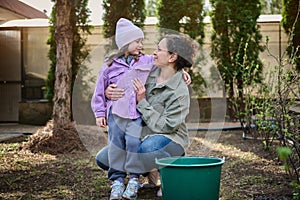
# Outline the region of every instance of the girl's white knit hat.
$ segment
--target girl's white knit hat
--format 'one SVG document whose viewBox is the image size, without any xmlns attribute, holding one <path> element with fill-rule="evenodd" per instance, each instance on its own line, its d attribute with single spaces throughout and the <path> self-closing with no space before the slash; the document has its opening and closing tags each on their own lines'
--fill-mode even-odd
<svg viewBox="0 0 300 200">
<path fill-rule="evenodd" d="M 142 30 L 131 22 L 131 21 L 124 18 L 120 18 L 117 23 L 116 28 L 115 40 L 119 50 L 126 45 L 138 39 L 144 38 L 144 34 Z"/>
</svg>

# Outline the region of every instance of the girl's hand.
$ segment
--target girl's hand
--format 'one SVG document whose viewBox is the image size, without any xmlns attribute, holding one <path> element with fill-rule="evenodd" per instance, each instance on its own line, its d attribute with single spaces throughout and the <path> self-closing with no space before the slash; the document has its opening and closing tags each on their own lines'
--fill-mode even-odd
<svg viewBox="0 0 300 200">
<path fill-rule="evenodd" d="M 106 118 L 104 117 L 100 117 L 96 118 L 96 125 L 102 128 L 105 128 L 107 125 Z"/>
<path fill-rule="evenodd" d="M 119 99 L 124 96 L 124 89 L 119 88 L 118 89 L 116 84 L 112 84 L 108 86 L 105 91 L 105 95 L 107 99 L 114 100 L 114 101 Z"/>
<path fill-rule="evenodd" d="M 187 85 L 190 85 L 192 81 L 191 82 L 191 77 L 188 72 L 186 72 L 183 68 L 182 72 L 183 70 L 183 77 Z"/>
<path fill-rule="evenodd" d="M 133 86 L 136 93 L 136 97 L 137 103 L 138 103 L 145 98 L 146 89 L 142 81 L 138 78 L 137 78 L 133 80 Z"/>
</svg>

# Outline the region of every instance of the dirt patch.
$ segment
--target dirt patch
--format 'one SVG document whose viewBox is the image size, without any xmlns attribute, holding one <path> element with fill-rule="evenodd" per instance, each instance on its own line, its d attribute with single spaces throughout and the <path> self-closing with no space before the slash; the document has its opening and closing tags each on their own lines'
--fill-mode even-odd
<svg viewBox="0 0 300 200">
<path fill-rule="evenodd" d="M 107 179 L 107 172 L 99 169 L 95 163 L 94 157 L 96 152 L 104 146 L 107 138 L 105 133 L 93 126 L 84 126 L 77 129 L 79 136 L 83 142 L 86 150 L 74 151 L 71 153 L 53 155 L 44 153 L 33 153 L 24 149 L 20 150 L 20 147 L 24 145 L 24 141 L 11 141 L 8 143 L 0 143 L 0 195 L 2 199 L 109 199 L 110 183 Z M 266 199 L 279 200 L 292 199 L 293 189 L 290 185 L 291 181 L 282 167 L 282 164 L 278 161 L 275 149 L 267 151 L 263 149 L 262 141 L 256 140 L 243 140 L 241 131 L 207 132 L 202 131 L 193 133 L 194 137 L 191 141 L 191 145 L 186 155 L 225 157 L 226 161 L 222 167 L 222 171 L 220 193 L 220 200 L 231 200 L 252 199 L 261 200 Z M 139 192 L 139 199 L 162 199 L 155 196 L 158 187 L 150 189 L 146 189 L 142 188 Z M 62 140 L 59 144 L 68 142 Z M 24 136 L 25 141 L 30 139 Z M 180 180 L 178 183 L 180 188 Z"/>
<path fill-rule="evenodd" d="M 25 150 L 29 150 L 34 153 L 39 153 L 44 152 L 42 153 L 56 154 L 69 153 L 80 150 L 84 150 L 84 146 L 81 141 L 77 131 L 74 123 L 70 123 L 63 128 L 53 128 L 53 122 L 49 121 L 46 126 L 42 128 L 37 130 L 31 137 L 30 135 L 29 141 L 23 144 L 22 148 Z"/>
</svg>

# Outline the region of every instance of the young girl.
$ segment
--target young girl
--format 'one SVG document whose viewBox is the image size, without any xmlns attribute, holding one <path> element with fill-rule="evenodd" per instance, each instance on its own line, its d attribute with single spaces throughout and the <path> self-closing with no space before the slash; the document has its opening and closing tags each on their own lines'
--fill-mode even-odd
<svg viewBox="0 0 300 200">
<path fill-rule="evenodd" d="M 109 165 L 108 178 L 113 181 L 110 199 L 120 199 L 123 197 L 127 199 L 132 199 L 137 197 L 137 192 L 140 186 L 139 180 L 139 176 L 142 172 L 138 171 L 139 161 L 137 151 L 140 143 L 140 139 L 142 128 L 140 115 L 136 108 L 136 98 L 132 82 L 138 76 L 144 83 L 153 66 L 153 57 L 141 53 L 144 35 L 141 29 L 136 26 L 129 20 L 122 18 L 117 22 L 115 39 L 119 51 L 109 57 L 104 65 L 99 72 L 95 90 L 92 100 L 92 108 L 96 118 L 97 126 L 104 127 L 108 124 L 108 136 L 109 140 L 108 145 L 109 151 L 108 155 L 109 161 Z M 124 96 L 117 101 L 112 101 L 105 98 L 105 89 L 111 84 L 115 84 L 124 89 Z M 124 178 L 129 172 L 129 181 L 125 191 Z"/>
</svg>

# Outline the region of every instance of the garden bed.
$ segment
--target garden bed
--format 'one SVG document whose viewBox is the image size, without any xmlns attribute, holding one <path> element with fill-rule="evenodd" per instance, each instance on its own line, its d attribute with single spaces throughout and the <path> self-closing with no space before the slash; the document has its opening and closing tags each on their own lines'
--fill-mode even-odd
<svg viewBox="0 0 300 200">
<path fill-rule="evenodd" d="M 6 143 L 0 143 L 0 194 L 3 199 L 108 199 L 110 187 L 106 172 L 99 169 L 95 164 L 94 155 L 87 151 L 69 153 L 64 155 L 36 154 L 19 149 L 22 143 L 19 140 Z M 222 168 L 220 195 L 220 200 L 228 200 L 253 199 L 257 200 L 270 199 L 279 200 L 292 199 L 293 188 L 290 186 L 291 180 L 290 181 L 278 160 L 274 149 L 267 151 L 264 150 L 260 140 L 243 140 L 241 130 L 234 131 L 223 131 L 220 136 L 216 141 L 208 140 L 208 132 L 202 131 L 195 133 L 191 145 L 187 153 L 188 155 L 225 157 L 226 161 Z M 139 193 L 139 199 L 162 199 L 155 196 L 157 188 L 152 189 L 141 189 Z M 25 140 L 29 136 L 24 136 Z"/>
</svg>

